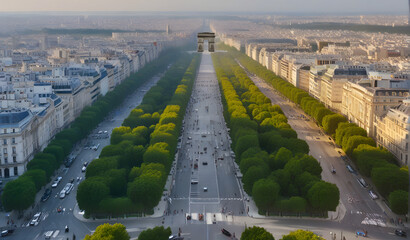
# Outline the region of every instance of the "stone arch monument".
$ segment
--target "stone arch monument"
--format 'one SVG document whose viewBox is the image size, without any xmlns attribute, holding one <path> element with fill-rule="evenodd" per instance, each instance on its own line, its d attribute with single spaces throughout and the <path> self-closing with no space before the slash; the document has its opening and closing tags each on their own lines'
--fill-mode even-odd
<svg viewBox="0 0 410 240">
<path fill-rule="evenodd" d="M 203 52 L 204 50 L 204 41 L 207 40 L 208 42 L 208 51 L 210 52 L 214 52 L 215 50 L 215 33 L 209 32 L 202 32 L 197 34 L 198 46 L 197 52 Z"/>
</svg>

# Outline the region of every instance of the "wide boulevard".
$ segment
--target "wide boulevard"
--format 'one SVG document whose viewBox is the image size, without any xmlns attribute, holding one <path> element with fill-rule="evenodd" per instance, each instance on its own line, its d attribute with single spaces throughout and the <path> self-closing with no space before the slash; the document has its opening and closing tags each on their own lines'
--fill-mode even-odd
<svg viewBox="0 0 410 240">
<path fill-rule="evenodd" d="M 364 239 L 355 235 L 355 230 L 367 229 L 371 239 L 399 239 L 387 222 L 389 213 L 384 213 L 383 202 L 371 199 L 367 189 L 362 188 L 356 181 L 358 175 L 350 173 L 346 168 L 347 160 L 343 160 L 332 140 L 323 134 L 320 129 L 295 106 L 283 98 L 263 81 L 252 74 L 247 73 L 263 93 L 271 99 L 273 104 L 279 104 L 288 118 L 291 126 L 298 133 L 298 137 L 307 141 L 310 147 L 310 154 L 319 161 L 323 169 L 322 176 L 324 180 L 337 184 L 342 194 L 337 212 L 328 219 L 294 218 L 278 217 L 267 218 L 258 215 L 254 208 L 247 212 L 251 203 L 243 193 L 234 153 L 230 148 L 231 142 L 223 114 L 220 91 L 210 53 L 206 52 L 202 54 L 200 67 L 195 81 L 191 98 L 186 111 L 176 157 L 170 177 L 170 187 L 160 204 L 165 205 L 165 211 L 152 217 L 91 220 L 82 218 L 76 205 L 76 194 L 78 183 L 77 178 L 84 178 L 84 174 L 81 170 L 84 162 L 88 162 L 97 157 L 103 147 L 109 144 L 109 135 L 113 128 L 120 126 L 131 110 L 140 103 L 146 91 L 158 81 L 160 74 L 132 94 L 124 104 L 110 114 L 88 138 L 77 146 L 73 153 L 78 158 L 70 168 L 62 168 L 57 175 L 63 177 L 62 182 L 53 191 L 52 197 L 46 202 L 38 202 L 27 214 L 32 216 L 35 212 L 42 212 L 41 222 L 36 226 L 28 226 L 29 219 L 19 222 L 19 228 L 8 238 L 17 239 L 43 239 L 46 231 L 55 231 L 52 239 L 72 239 L 74 233 L 77 239 L 83 239 L 85 235 L 93 232 L 97 226 L 105 222 L 112 223 L 118 222 L 124 224 L 132 238 L 136 238 L 141 231 L 156 226 L 171 227 L 174 234 L 180 232 L 184 239 L 206 240 L 228 239 L 221 232 L 222 227 L 235 234 L 238 239 L 246 227 L 256 225 L 266 228 L 277 239 L 293 230 L 300 229 L 310 230 L 326 239 L 331 239 L 330 232 L 336 233 L 336 239 L 341 239 L 341 234 L 347 239 Z M 70 179 L 74 179 L 75 186 L 72 192 L 63 199 L 58 198 L 58 193 Z M 97 150 L 84 149 L 87 145 L 100 146 Z M 64 233 L 64 225 L 70 226 L 70 233 Z M 336 174 L 330 173 L 333 166 L 336 170 Z"/>
</svg>

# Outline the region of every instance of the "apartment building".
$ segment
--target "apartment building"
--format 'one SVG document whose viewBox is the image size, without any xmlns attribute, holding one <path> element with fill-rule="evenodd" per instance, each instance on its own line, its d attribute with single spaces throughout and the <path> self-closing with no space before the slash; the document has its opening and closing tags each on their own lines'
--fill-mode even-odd
<svg viewBox="0 0 410 240">
<path fill-rule="evenodd" d="M 375 138 L 378 144 L 386 148 L 398 158 L 401 164 L 409 166 L 409 148 L 410 120 L 410 99 L 406 99 L 400 104 L 396 106 L 389 109 L 386 114 L 376 118 L 374 123 L 375 133 Z"/>
<path fill-rule="evenodd" d="M 404 100 L 409 94 L 409 89 L 401 89 L 387 88 L 367 86 L 363 84 L 351 82 L 348 82 L 343 85 L 342 96 L 341 113 L 347 117 L 349 121 L 355 123 L 367 131 L 369 136 L 374 137 L 376 130 L 374 126 L 375 117 L 384 115 L 392 107 L 396 106 Z"/>
</svg>

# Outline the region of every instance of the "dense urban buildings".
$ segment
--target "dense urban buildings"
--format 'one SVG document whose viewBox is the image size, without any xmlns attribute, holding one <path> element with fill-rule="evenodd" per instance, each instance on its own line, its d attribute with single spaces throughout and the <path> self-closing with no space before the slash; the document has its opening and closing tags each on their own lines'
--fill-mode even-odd
<svg viewBox="0 0 410 240">
<path fill-rule="evenodd" d="M 93 30 L 97 31 L 104 31 L 103 35 L 90 33 L 79 35 L 71 35 L 63 29 L 54 30 L 58 33 L 41 33 L 6 36 L 11 33 L 4 30 L 5 37 L 0 37 L 0 140 L 1 144 L 0 161 L 0 178 L 6 178 L 19 176 L 25 172 L 27 163 L 50 142 L 54 135 L 66 127 L 77 118 L 84 108 L 91 105 L 99 96 L 104 96 L 107 92 L 111 91 L 125 79 L 159 56 L 164 49 L 180 44 L 189 37 L 193 30 L 199 26 L 200 20 L 189 21 L 173 20 L 166 21 L 157 19 L 148 21 L 130 17 L 129 27 L 123 30 L 122 19 L 115 25 L 110 26 L 119 30 Z M 73 27 L 87 27 L 87 20 L 79 16 L 73 23 Z M 56 16 L 55 21 L 66 21 Z M 41 27 L 53 27 L 52 23 Z M 43 20 L 39 18 L 34 18 L 34 22 Z M 104 23 L 106 19 L 95 19 Z M 130 31 L 140 27 L 137 31 Z"/>
</svg>

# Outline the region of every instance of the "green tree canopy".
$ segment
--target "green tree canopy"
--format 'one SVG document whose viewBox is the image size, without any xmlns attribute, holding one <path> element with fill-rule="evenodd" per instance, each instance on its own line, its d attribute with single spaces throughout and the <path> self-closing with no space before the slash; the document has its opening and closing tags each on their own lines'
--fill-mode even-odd
<svg viewBox="0 0 410 240">
<path fill-rule="evenodd" d="M 80 209 L 84 210 L 88 213 L 91 213 L 99 208 L 99 204 L 103 199 L 107 197 L 110 191 L 108 186 L 104 182 L 105 180 L 101 177 L 95 177 L 91 178 L 88 178 L 79 184 L 76 197 Z"/>
<path fill-rule="evenodd" d="M 404 215 L 408 213 L 408 192 L 401 190 L 397 190 L 390 193 L 388 198 L 391 210 L 395 213 L 397 214 Z"/>
<path fill-rule="evenodd" d="M 330 134 L 334 134 L 337 128 L 339 123 L 344 122 L 348 121 L 347 120 L 345 117 L 339 114 L 333 114 L 331 115 L 327 115 L 323 117 L 322 124 L 323 128 L 326 132 Z"/>
<path fill-rule="evenodd" d="M 151 229 L 149 229 L 142 231 L 138 237 L 138 240 L 168 240 L 172 233 L 172 232 L 170 228 L 171 227 L 165 228 L 162 226 L 158 226 Z"/>
<path fill-rule="evenodd" d="M 310 231 L 302 230 L 297 230 L 292 232 L 291 231 L 288 235 L 284 235 L 281 240 L 326 240 Z"/>
<path fill-rule="evenodd" d="M 2 195 L 2 202 L 4 207 L 6 211 L 17 210 L 22 210 L 26 209 L 31 206 L 34 201 L 36 193 L 36 188 L 35 184 L 30 177 L 19 177 L 18 179 L 8 182 L 4 188 Z"/>
<path fill-rule="evenodd" d="M 255 226 L 251 228 L 251 227 L 246 228 L 244 232 L 242 234 L 240 240 L 275 240 L 272 234 L 267 231 L 263 228 L 261 227 Z"/>
<path fill-rule="evenodd" d="M 308 199 L 311 206 L 319 210 L 324 211 L 335 211 L 339 203 L 339 199 L 340 195 L 339 191 L 336 185 L 334 184 L 329 183 L 327 182 L 322 181 L 315 183 L 308 192 Z"/>
<path fill-rule="evenodd" d="M 268 210 L 272 208 L 275 202 L 278 198 L 279 197 L 280 187 L 278 183 L 271 179 L 260 179 L 254 183 L 252 190 L 252 195 L 254 200 L 256 204 L 260 210 Z"/>
<path fill-rule="evenodd" d="M 84 239 L 85 240 L 128 240 L 131 238 L 130 237 L 126 230 L 125 226 L 119 223 L 118 223 L 111 225 L 108 222 L 97 227 L 95 231 L 92 235 L 86 235 Z"/>
</svg>

